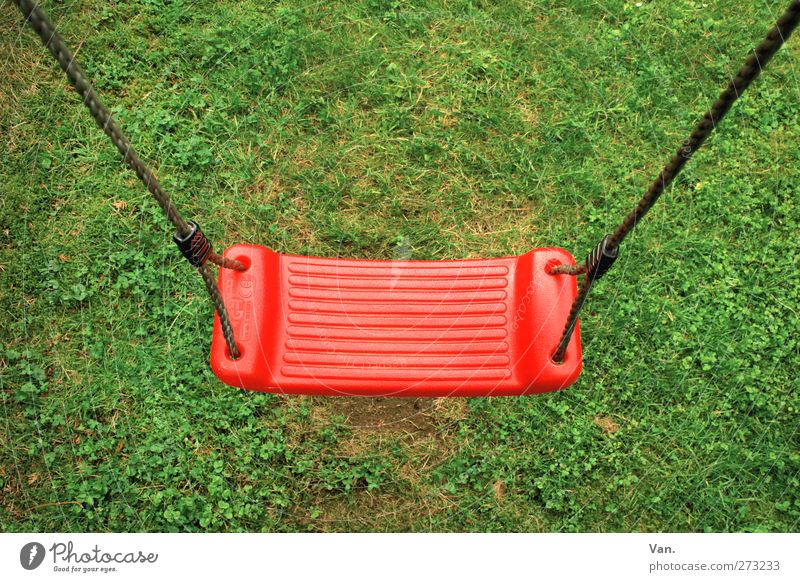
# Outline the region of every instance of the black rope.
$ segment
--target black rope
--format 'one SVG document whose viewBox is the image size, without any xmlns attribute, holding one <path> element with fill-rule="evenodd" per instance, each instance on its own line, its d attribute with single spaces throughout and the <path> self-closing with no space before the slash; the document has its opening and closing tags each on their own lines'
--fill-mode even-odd
<svg viewBox="0 0 800 582">
<path fill-rule="evenodd" d="M 71 51 L 46 15 L 33 0 L 14 0 L 27 22 L 39 36 L 44 45 L 58 62 L 71 84 L 82 98 L 98 125 L 112 141 L 124 160 L 133 170 L 156 200 L 167 218 L 176 229 L 175 242 L 191 240 L 194 234 L 199 231 L 194 224 L 184 219 L 173 204 L 171 198 L 163 189 L 152 171 L 138 156 L 131 144 L 96 93 L 89 80 L 75 59 Z M 194 262 L 181 247 L 182 252 L 199 271 L 205 282 L 211 299 L 219 315 L 225 339 L 232 357 L 239 358 L 239 351 L 234 339 L 231 323 L 216 281 L 206 265 L 206 261 L 211 261 L 221 267 L 245 270 L 244 265 L 237 261 L 226 258 L 213 252 L 204 236 L 200 245 L 203 249 L 202 257 Z"/>
<path fill-rule="evenodd" d="M 629 213 L 612 234 L 608 236 L 601 242 L 609 256 L 613 255 L 610 264 L 616 258 L 619 245 L 645 215 L 729 111 L 733 104 L 756 78 L 800 23 L 800 0 L 794 0 L 764 39 L 756 48 L 736 75 L 696 125 L 693 131 L 651 184 L 635 208 Z M 611 265 L 598 275 L 592 268 L 591 262 L 597 251 L 599 244 L 586 261 L 586 273 L 571 309 L 560 341 L 553 355 L 553 361 L 562 362 L 581 309 L 593 284 Z"/>
<path fill-rule="evenodd" d="M 688 161 L 722 120 L 736 101 L 759 75 L 800 22 L 800 0 L 794 0 L 760 44 L 756 48 L 710 109 L 699 121 L 694 130 L 652 183 L 638 204 L 625 218 L 610 237 L 609 248 L 615 249 L 635 227 L 680 172 Z"/>
</svg>

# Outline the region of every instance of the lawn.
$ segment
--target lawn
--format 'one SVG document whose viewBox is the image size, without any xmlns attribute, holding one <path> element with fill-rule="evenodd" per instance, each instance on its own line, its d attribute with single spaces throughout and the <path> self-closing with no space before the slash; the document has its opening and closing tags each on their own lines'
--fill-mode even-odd
<svg viewBox="0 0 800 582">
<path fill-rule="evenodd" d="M 789 42 L 621 250 L 616 267 L 595 288 L 582 318 L 584 373 L 573 387 L 554 394 L 516 398 L 408 400 L 280 396 L 240 391 L 220 384 L 208 367 L 212 311 L 201 280 L 178 254 L 160 210 L 97 127 L 12 2 L 0 3 L 0 407 L 0 530 L 137 531 L 797 531 L 800 520 L 800 116 L 800 35 Z M 219 249 L 240 241 L 298 254 L 371 258 L 449 259 L 520 254 L 534 247 L 563 246 L 581 259 L 627 212 L 732 74 L 785 7 L 787 0 L 631 2 L 615 0 L 273 2 L 52 0 L 42 3 L 144 159 L 148 160 L 186 217 L 197 220 Z"/>
</svg>

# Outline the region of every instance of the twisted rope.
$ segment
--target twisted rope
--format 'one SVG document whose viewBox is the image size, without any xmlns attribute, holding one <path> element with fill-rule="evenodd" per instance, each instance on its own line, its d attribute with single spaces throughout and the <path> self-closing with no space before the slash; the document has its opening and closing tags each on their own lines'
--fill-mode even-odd
<svg viewBox="0 0 800 582">
<path fill-rule="evenodd" d="M 787 9 L 768 33 L 766 37 L 755 49 L 735 76 L 706 113 L 697 123 L 693 131 L 661 171 L 659 175 L 651 184 L 636 206 L 624 219 L 611 235 L 607 236 L 606 249 L 615 255 L 620 244 L 652 207 L 664 191 L 668 187 L 729 111 L 734 103 L 758 76 L 800 23 L 800 0 L 793 0 Z M 560 341 L 553 355 L 554 362 L 562 362 L 581 309 L 587 298 L 593 283 L 599 277 L 594 275 L 591 262 L 594 251 L 587 259 L 584 270 L 587 274 L 580 284 L 576 298 L 573 303 Z"/>
<path fill-rule="evenodd" d="M 699 121 L 693 131 L 651 184 L 637 205 L 625 218 L 613 233 L 609 241 L 609 249 L 616 249 L 625 238 L 652 207 L 660 196 L 726 115 L 734 103 L 760 74 L 775 54 L 789 37 L 800 22 L 800 0 L 794 0 L 769 32 L 766 37 L 755 49 L 738 72 L 711 107 Z"/>
<path fill-rule="evenodd" d="M 165 215 L 180 237 L 185 238 L 191 231 L 189 224 L 181 215 L 173 204 L 171 198 L 162 188 L 153 172 L 138 156 L 131 144 L 96 93 L 91 83 L 75 59 L 71 51 L 46 15 L 34 0 L 13 0 L 27 21 L 38 35 L 44 45 L 58 62 L 60 66 L 99 126 L 114 144 L 124 160 L 136 174 L 156 200 Z M 219 315 L 225 339 L 233 358 L 239 357 L 239 351 L 236 345 L 230 320 L 216 282 L 211 273 L 205 265 L 199 265 L 198 269 L 205 282 L 211 299 Z M 206 259 L 221 267 L 243 271 L 246 267 L 238 261 L 226 258 L 211 251 Z"/>
</svg>

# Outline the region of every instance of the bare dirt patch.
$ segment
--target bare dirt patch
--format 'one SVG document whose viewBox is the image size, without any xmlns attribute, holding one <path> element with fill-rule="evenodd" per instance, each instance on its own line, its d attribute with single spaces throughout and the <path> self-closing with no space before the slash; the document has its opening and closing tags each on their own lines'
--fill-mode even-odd
<svg viewBox="0 0 800 582">
<path fill-rule="evenodd" d="M 389 431 L 415 435 L 433 434 L 436 430 L 435 420 L 431 412 L 430 399 L 406 398 L 380 398 L 342 397 L 333 399 L 332 412 L 343 416 L 347 425 L 353 430 L 373 432 L 374 431 Z"/>
<path fill-rule="evenodd" d="M 370 491 L 362 489 L 346 494 L 321 495 L 314 504 L 313 515 L 309 507 L 297 508 L 298 515 L 308 514 L 306 521 L 309 528 L 326 531 L 406 531 L 431 527 L 436 515 L 456 503 L 429 483 L 430 472 L 455 454 L 453 432 L 468 413 L 466 400 L 456 398 L 387 398 L 337 397 L 322 399 L 314 398 L 313 416 L 316 424 L 327 422 L 340 423 L 348 428 L 347 435 L 337 443 L 335 454 L 351 457 L 359 456 L 392 458 L 398 446 L 405 451 L 401 461 L 394 457 L 385 482 L 378 490 Z"/>
<path fill-rule="evenodd" d="M 603 415 L 599 415 L 594 418 L 595 425 L 599 427 L 606 434 L 612 434 L 618 431 L 620 427 L 611 417 Z"/>
</svg>

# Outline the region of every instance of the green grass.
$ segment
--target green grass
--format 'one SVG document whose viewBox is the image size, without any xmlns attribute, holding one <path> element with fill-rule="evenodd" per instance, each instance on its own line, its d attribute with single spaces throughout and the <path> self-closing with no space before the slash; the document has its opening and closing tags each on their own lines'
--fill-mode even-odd
<svg viewBox="0 0 800 582">
<path fill-rule="evenodd" d="M 177 254 L 161 212 L 98 129 L 11 2 L 0 4 L 0 188 L 0 529 L 92 531 L 478 530 L 483 531 L 797 531 L 800 518 L 800 246 L 800 123 L 798 117 L 800 38 L 789 43 L 628 242 L 615 270 L 598 284 L 583 315 L 584 371 L 576 385 L 560 393 L 533 397 L 456 400 L 384 401 L 277 396 L 242 392 L 217 382 L 207 366 L 212 314 L 201 280 Z M 149 160 L 185 215 L 198 220 L 220 249 L 236 242 L 260 243 L 282 252 L 346 257 L 440 259 L 517 254 L 538 246 L 563 246 L 581 257 L 623 216 L 787 2 L 472 1 L 253 2 L 64 1 L 44 4 L 144 159 Z"/>
</svg>

